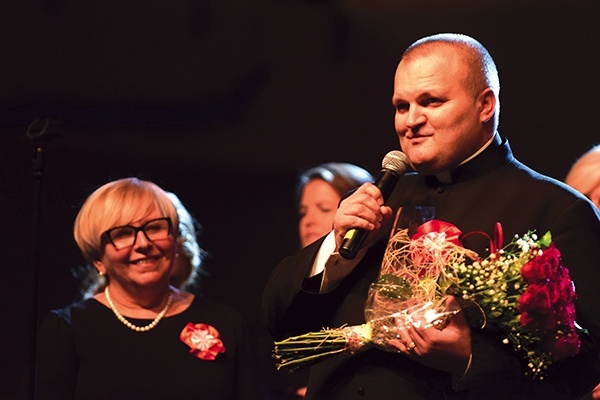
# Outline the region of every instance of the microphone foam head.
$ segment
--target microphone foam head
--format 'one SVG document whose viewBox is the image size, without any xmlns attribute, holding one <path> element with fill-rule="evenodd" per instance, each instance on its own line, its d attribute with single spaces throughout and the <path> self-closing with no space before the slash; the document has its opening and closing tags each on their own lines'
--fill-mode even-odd
<svg viewBox="0 0 600 400">
<path fill-rule="evenodd" d="M 412 169 L 411 168 L 410 162 L 407 156 L 402 152 L 398 150 L 394 150 L 389 152 L 388 152 L 382 161 L 382 168 L 391 170 L 399 174 L 403 174 Z"/>
</svg>

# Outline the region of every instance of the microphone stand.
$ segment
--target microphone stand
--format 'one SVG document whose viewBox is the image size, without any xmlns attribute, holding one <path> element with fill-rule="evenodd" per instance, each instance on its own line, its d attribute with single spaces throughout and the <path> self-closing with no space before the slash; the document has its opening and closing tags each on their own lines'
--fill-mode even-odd
<svg viewBox="0 0 600 400">
<path fill-rule="evenodd" d="M 32 208 L 32 287 L 30 323 L 31 327 L 29 363 L 28 367 L 27 398 L 32 400 L 36 398 L 36 374 L 37 352 L 38 313 L 39 305 L 40 269 L 40 252 L 41 220 L 42 198 L 42 183 L 45 164 L 44 155 L 44 146 L 50 138 L 46 133 L 50 122 L 50 118 L 46 118 L 42 121 L 37 118 L 27 127 L 26 136 L 33 141 L 32 175 L 33 181 Z"/>
</svg>

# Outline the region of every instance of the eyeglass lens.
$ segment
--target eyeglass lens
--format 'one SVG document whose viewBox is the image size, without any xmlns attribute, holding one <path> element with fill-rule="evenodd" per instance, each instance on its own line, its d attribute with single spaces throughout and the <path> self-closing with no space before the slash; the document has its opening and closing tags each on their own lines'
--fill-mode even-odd
<svg viewBox="0 0 600 400">
<path fill-rule="evenodd" d="M 140 227 L 124 226 L 113 228 L 107 231 L 108 234 L 111 241 L 116 248 L 120 249 L 134 245 L 139 231 L 142 231 L 148 240 L 152 241 L 166 238 L 170 232 L 168 219 L 164 218 L 149 221 Z"/>
</svg>

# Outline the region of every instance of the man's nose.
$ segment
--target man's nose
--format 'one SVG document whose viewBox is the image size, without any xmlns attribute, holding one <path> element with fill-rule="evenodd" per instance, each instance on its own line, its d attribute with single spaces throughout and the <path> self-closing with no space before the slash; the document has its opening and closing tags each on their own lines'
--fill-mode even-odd
<svg viewBox="0 0 600 400">
<path fill-rule="evenodd" d="M 413 128 L 421 125 L 426 121 L 426 117 L 425 116 L 420 108 L 421 107 L 411 107 L 408 111 L 408 112 L 405 123 L 407 127 L 412 129 Z"/>
</svg>

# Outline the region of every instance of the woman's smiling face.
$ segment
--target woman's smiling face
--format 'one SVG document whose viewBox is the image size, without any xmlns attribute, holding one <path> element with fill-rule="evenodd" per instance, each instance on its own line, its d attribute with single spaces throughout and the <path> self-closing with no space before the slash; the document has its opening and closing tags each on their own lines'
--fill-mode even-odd
<svg viewBox="0 0 600 400">
<path fill-rule="evenodd" d="M 95 262 L 96 268 L 108 276 L 112 284 L 116 284 L 123 287 L 152 285 L 164 281 L 168 281 L 176 254 L 176 241 L 171 233 L 160 239 L 149 240 L 143 231 L 137 231 L 134 245 L 119 249 L 109 242 L 105 244 L 101 258 Z M 159 211 L 152 211 L 151 213 L 128 223 L 134 227 L 139 227 L 151 220 L 164 217 Z"/>
</svg>

